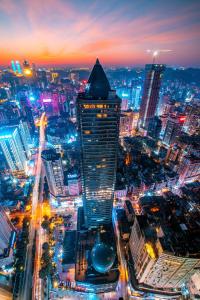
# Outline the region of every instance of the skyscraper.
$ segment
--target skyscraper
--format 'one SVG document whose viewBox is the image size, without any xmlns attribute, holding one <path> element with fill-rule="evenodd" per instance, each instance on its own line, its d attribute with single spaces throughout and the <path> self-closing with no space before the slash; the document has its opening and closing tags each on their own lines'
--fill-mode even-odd
<svg viewBox="0 0 200 300">
<path fill-rule="evenodd" d="M 156 108 L 158 103 L 159 97 L 159 90 L 160 88 L 162 75 L 165 69 L 165 66 L 161 64 L 149 64 L 145 66 L 145 80 L 144 84 L 142 100 L 140 110 L 140 126 L 146 129 L 148 128 L 148 124 L 151 118 L 155 117 Z"/>
<path fill-rule="evenodd" d="M 16 235 L 15 229 L 14 228 L 7 216 L 3 208 L 3 207 L 0 206 L 0 267 L 7 266 L 5 265 L 10 265 L 13 261 L 13 248 Z"/>
<path fill-rule="evenodd" d="M 54 197 L 60 196 L 64 196 L 65 195 L 64 186 L 64 176 L 63 171 L 61 158 L 59 153 L 58 153 L 53 149 L 49 149 L 47 150 L 43 150 L 42 153 L 42 158 L 45 169 L 45 172 L 50 192 Z"/>
<path fill-rule="evenodd" d="M 121 100 L 111 88 L 107 78 L 101 65 L 98 58 L 89 78 L 87 87 L 85 92 L 78 95 L 77 104 L 77 108 L 79 129 L 81 150 L 81 162 L 82 184 L 85 222 L 87 227 L 98 227 L 98 226 L 111 223 L 112 219 L 111 220 L 116 172 L 116 167 L 118 144 L 120 108 Z"/>
<path fill-rule="evenodd" d="M 12 172 L 13 171 L 18 171 L 25 170 L 26 162 L 26 158 L 23 147 L 22 141 L 20 137 L 19 131 L 17 127 L 18 126 L 5 126 L 7 127 L 2 127 L 0 131 L 0 145 L 8 165 Z"/>
<path fill-rule="evenodd" d="M 29 154 L 30 150 L 30 145 L 32 142 L 29 128 L 27 123 L 26 120 L 22 119 L 19 122 L 18 129 L 19 127 L 19 131 L 23 145 L 25 153 L 26 153 L 27 157 L 29 157 L 30 153 Z"/>
<path fill-rule="evenodd" d="M 166 127 L 164 134 L 163 141 L 168 146 L 175 142 L 175 141 L 179 135 L 180 135 L 181 131 L 184 121 L 181 121 L 186 117 L 180 117 L 170 116 L 168 119 Z"/>
</svg>

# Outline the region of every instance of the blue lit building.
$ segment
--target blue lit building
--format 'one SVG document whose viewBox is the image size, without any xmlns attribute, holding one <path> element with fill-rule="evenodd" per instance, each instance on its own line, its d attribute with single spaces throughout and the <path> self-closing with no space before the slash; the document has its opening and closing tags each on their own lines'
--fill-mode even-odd
<svg viewBox="0 0 200 300">
<path fill-rule="evenodd" d="M 26 162 L 26 156 L 24 150 L 22 141 L 20 135 L 19 130 L 17 126 L 5 126 L 7 127 L 2 127 L 0 130 L 0 146 L 8 165 L 8 166 L 12 172 L 17 171 L 23 171 L 25 170 Z"/>
</svg>

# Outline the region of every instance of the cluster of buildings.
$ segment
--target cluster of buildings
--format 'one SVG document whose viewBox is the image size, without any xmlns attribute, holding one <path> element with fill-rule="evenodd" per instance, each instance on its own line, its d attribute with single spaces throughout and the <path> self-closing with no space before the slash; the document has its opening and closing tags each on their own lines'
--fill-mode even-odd
<svg viewBox="0 0 200 300">
<path fill-rule="evenodd" d="M 200 262 L 199 219 L 199 211 L 200 203 L 198 198 L 200 173 L 200 104 L 200 89 L 196 83 L 183 83 L 178 79 L 170 79 L 169 71 L 164 64 L 147 64 L 145 70 L 124 68 L 103 70 L 98 58 L 87 81 L 89 69 L 38 69 L 26 61 L 22 64 L 12 61 L 12 70 L 5 70 L 0 73 L 0 169 L 1 176 L 12 176 L 23 186 L 22 181 L 35 178 L 36 170 L 34 163 L 38 154 L 38 129 L 40 125 L 40 116 L 45 112 L 45 146 L 41 156 L 45 180 L 48 186 L 49 202 L 54 210 L 61 208 L 77 209 L 77 228 L 65 235 L 65 254 L 69 252 L 73 259 L 76 286 L 87 292 L 101 293 L 115 290 L 120 279 L 118 249 L 117 250 L 115 223 L 113 219 L 113 207 L 117 205 L 117 217 L 120 229 L 120 238 L 127 247 L 126 255 L 127 269 L 132 285 L 140 290 L 174 295 L 181 293 L 183 286 L 192 294 L 197 294 Z M 0 235 L 0 269 L 13 262 L 12 252 L 15 230 L 2 208 L 2 228 L 6 227 Z M 74 201 L 81 198 L 83 203 L 77 208 Z M 73 247 L 69 249 L 68 243 L 73 239 Z M 67 259 L 64 268 L 68 268 Z"/>
</svg>

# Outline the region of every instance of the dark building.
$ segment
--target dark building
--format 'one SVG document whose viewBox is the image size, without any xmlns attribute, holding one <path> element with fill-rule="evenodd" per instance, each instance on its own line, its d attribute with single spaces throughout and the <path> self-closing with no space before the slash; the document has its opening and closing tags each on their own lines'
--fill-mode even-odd
<svg viewBox="0 0 200 300">
<path fill-rule="evenodd" d="M 162 75 L 165 69 L 165 66 L 161 64 L 149 64 L 145 66 L 145 79 L 143 93 L 141 105 L 140 110 L 140 126 L 144 128 L 148 129 L 148 125 L 150 120 L 155 116 L 155 114 L 159 99 L 159 93 L 161 82 Z"/>
<path fill-rule="evenodd" d="M 175 142 L 178 137 L 179 137 L 182 127 L 183 124 L 181 120 L 182 117 L 170 117 L 167 122 L 166 128 L 164 134 L 163 142 L 167 145 L 170 145 Z"/>
<path fill-rule="evenodd" d="M 21 114 L 26 121 L 27 121 L 31 134 L 33 134 L 35 129 L 33 114 L 32 110 L 27 101 L 27 97 L 25 96 L 21 96 L 20 98 L 20 102 Z"/>
<path fill-rule="evenodd" d="M 83 198 L 85 219 L 86 226 L 89 228 L 111 223 L 112 219 L 112 211 L 114 190 L 116 174 L 116 166 L 118 145 L 120 109 L 121 99 L 117 96 L 115 91 L 111 89 L 107 78 L 101 65 L 97 59 L 89 78 L 87 87 L 85 92 L 78 95 L 77 103 L 79 131 L 81 150 L 81 161 L 82 183 Z"/>
<path fill-rule="evenodd" d="M 157 139 L 158 139 L 162 128 L 162 122 L 156 115 L 154 118 L 150 119 L 148 126 L 148 130 L 147 135 L 152 138 Z"/>
</svg>

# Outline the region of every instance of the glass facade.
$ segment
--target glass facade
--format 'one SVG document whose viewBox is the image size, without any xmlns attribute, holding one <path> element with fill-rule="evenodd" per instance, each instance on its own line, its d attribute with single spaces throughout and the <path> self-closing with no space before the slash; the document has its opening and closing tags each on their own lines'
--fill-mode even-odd
<svg viewBox="0 0 200 300">
<path fill-rule="evenodd" d="M 78 112 L 79 131 L 81 148 L 82 185 L 85 221 L 87 227 L 94 227 L 106 224 L 111 223 L 112 210 L 116 171 L 117 154 L 118 146 L 120 109 L 121 99 L 116 95 L 115 91 L 108 90 L 107 97 L 105 91 L 104 86 L 102 86 L 103 91 L 103 95 L 101 98 L 101 90 L 99 95 L 94 95 L 89 90 L 79 95 L 77 100 Z M 100 75 L 98 79 L 95 83 L 97 86 L 101 86 L 101 82 L 97 82 L 102 80 Z M 100 64 L 102 76 L 106 76 Z M 99 76 L 94 76 L 94 66 L 91 76 L 97 77 Z M 95 84 L 92 80 L 91 85 Z"/>
</svg>

